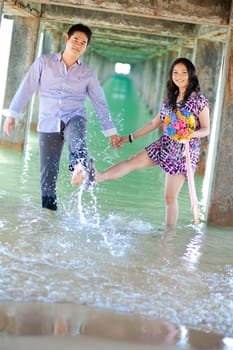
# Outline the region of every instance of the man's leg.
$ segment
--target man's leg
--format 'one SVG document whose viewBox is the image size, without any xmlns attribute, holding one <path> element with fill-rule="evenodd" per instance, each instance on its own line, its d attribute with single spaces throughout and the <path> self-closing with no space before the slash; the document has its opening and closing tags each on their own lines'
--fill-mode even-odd
<svg viewBox="0 0 233 350">
<path fill-rule="evenodd" d="M 62 133 L 41 133 L 40 131 L 39 136 L 40 160 L 41 191 L 42 201 L 42 207 L 52 210 L 57 210 L 57 204 L 56 187 L 57 179 L 59 171 L 59 167 L 63 146 L 64 142 Z"/>
<path fill-rule="evenodd" d="M 64 130 L 64 137 L 65 141 L 67 141 L 69 145 L 69 159 L 70 163 L 69 168 L 72 172 L 73 171 L 76 164 L 81 163 L 84 169 L 88 169 L 88 159 L 86 143 L 86 134 L 87 122 L 83 117 L 79 116 L 78 116 L 71 119 L 66 126 Z"/>
</svg>

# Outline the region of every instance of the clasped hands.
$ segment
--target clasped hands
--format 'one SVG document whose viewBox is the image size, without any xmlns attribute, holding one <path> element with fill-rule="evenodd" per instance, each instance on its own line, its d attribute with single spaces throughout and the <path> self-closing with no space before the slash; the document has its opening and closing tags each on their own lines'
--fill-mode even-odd
<svg viewBox="0 0 233 350">
<path fill-rule="evenodd" d="M 113 148 L 116 149 L 120 149 L 124 143 L 128 143 L 129 141 L 129 137 L 127 136 L 112 135 L 111 137 L 110 135 L 110 142 Z"/>
</svg>

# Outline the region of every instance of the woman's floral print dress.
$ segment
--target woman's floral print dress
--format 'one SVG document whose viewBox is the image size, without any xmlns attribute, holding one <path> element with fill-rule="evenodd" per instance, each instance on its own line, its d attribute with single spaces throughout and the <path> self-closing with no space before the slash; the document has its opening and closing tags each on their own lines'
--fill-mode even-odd
<svg viewBox="0 0 233 350">
<path fill-rule="evenodd" d="M 183 174 L 186 178 L 187 174 L 186 170 L 185 147 L 185 143 L 181 141 L 177 141 L 170 138 L 169 136 L 163 135 L 157 140 L 151 144 L 145 147 L 146 151 L 150 158 L 166 172 L 172 175 Z M 209 105 L 208 99 L 200 92 L 192 96 L 190 96 L 184 104 L 180 103 L 177 104 L 177 109 L 180 108 L 184 109 L 188 111 L 194 115 L 196 123 L 196 130 L 200 129 L 200 125 L 199 114 L 204 108 L 204 107 Z M 191 164 L 193 171 L 195 171 L 197 167 L 199 159 L 200 149 L 200 138 L 190 138 L 189 144 Z M 160 111 L 160 116 L 162 123 L 164 120 L 166 115 L 172 112 L 167 100 L 164 102 Z"/>
</svg>

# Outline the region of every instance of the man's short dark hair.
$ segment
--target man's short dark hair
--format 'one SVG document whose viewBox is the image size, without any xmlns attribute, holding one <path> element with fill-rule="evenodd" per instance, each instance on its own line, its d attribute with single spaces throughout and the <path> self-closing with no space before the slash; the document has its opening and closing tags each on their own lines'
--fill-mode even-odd
<svg viewBox="0 0 233 350">
<path fill-rule="evenodd" d="M 92 35 L 92 33 L 91 29 L 87 26 L 80 23 L 76 24 L 70 27 L 67 33 L 68 37 L 70 38 L 74 33 L 78 31 L 81 32 L 85 33 L 88 39 L 87 46 L 90 43 Z"/>
</svg>

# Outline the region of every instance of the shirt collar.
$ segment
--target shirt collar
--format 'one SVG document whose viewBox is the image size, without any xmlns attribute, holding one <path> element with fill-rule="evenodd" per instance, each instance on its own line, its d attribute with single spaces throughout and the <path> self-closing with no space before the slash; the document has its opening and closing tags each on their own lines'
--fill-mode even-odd
<svg viewBox="0 0 233 350">
<path fill-rule="evenodd" d="M 57 54 L 57 58 L 61 63 L 62 59 L 62 55 L 63 51 L 62 51 Z M 79 65 L 82 63 L 80 62 L 82 61 L 78 60 L 75 62 Z"/>
</svg>

